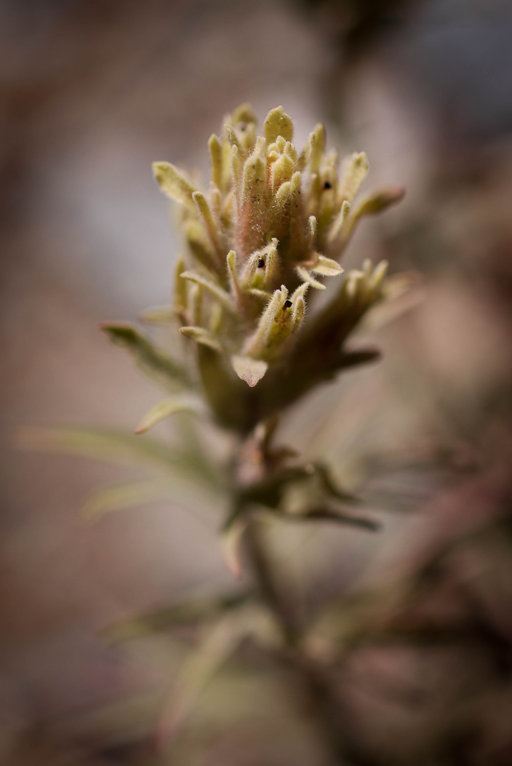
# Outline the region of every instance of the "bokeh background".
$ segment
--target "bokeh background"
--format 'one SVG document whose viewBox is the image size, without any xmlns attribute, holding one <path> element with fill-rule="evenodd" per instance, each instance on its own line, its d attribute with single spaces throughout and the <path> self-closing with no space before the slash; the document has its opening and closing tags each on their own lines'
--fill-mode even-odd
<svg viewBox="0 0 512 766">
<path fill-rule="evenodd" d="M 239 0 L 45 0 L 2 0 L 0 7 L 2 121 L 0 126 L 2 427 L 0 762 L 11 765 L 216 764 L 243 766 L 323 763 L 304 708 L 296 711 L 282 671 L 258 657 L 230 668 L 207 688 L 168 752 L 157 754 L 151 744 L 152 723 L 187 648 L 162 634 L 114 647 L 100 635 L 104 627 L 138 612 L 159 608 L 196 591 L 237 588 L 223 565 L 217 542 L 220 508 L 204 508 L 178 484 L 175 500 L 109 515 L 94 525 L 85 525 L 79 511 L 94 488 L 137 475 L 136 470 L 19 449 L 21 427 L 103 424 L 131 428 L 156 400 L 157 390 L 97 331 L 100 319 L 134 319 L 142 308 L 169 300 L 173 259 L 181 246 L 150 172 L 150 161 L 164 158 L 206 174 L 206 139 L 237 104 L 249 100 L 260 115 L 280 103 L 294 119 L 299 144 L 318 120 L 326 122 L 330 144 L 369 153 L 372 185 L 404 184 L 408 193 L 402 205 L 360 229 L 350 248 L 349 260 L 388 257 L 392 270 L 415 270 L 423 276 L 408 310 L 377 333 L 385 360 L 316 393 L 284 427 L 283 438 L 313 456 L 328 455 L 340 476 L 363 487 L 369 506 L 383 517 L 384 530 L 375 536 L 355 531 L 309 530 L 280 536 L 275 544 L 305 605 L 339 604 L 366 636 L 340 670 L 340 706 L 350 737 L 353 764 L 508 764 L 512 762 L 512 582 L 510 397 L 512 277 L 512 7 L 507 0 L 260 0 L 256 3 Z M 395 597 L 367 598 L 385 583 L 397 582 Z"/>
</svg>

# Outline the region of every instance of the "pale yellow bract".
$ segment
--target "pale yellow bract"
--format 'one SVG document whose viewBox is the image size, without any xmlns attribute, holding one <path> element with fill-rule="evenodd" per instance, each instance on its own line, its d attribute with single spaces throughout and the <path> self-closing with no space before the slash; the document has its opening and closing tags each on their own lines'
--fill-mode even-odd
<svg viewBox="0 0 512 766">
<path fill-rule="evenodd" d="M 358 317 L 382 297 L 386 270 L 384 262 L 344 274 L 339 262 L 359 217 L 378 212 L 402 198 L 401 188 L 378 193 L 357 202 L 356 196 L 369 168 L 365 153 L 350 154 L 340 167 L 336 151 L 326 151 L 325 128 L 320 124 L 314 128 L 302 152 L 293 145 L 293 122 L 280 105 L 268 113 L 259 136 L 256 115 L 246 103 L 225 118 L 222 135 L 210 137 L 211 179 L 208 190 L 199 190 L 186 175 L 167 162 L 154 162 L 154 175 L 163 192 L 182 206 L 182 227 L 187 253 L 177 261 L 174 309 L 182 325 L 181 332 L 193 342 L 228 359 L 235 373 L 251 387 L 256 386 L 274 365 L 281 365 L 292 355 L 312 301 L 311 291 L 325 289 L 324 277 L 341 280 L 338 291 L 323 314 L 336 322 L 356 308 Z"/>
</svg>

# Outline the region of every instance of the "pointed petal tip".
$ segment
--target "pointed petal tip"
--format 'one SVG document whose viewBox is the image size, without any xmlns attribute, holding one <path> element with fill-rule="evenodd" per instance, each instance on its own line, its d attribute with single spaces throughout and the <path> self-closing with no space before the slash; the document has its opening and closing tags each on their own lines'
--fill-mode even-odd
<svg viewBox="0 0 512 766">
<path fill-rule="evenodd" d="M 231 358 L 233 369 L 240 379 L 247 383 L 251 388 L 257 385 L 257 384 L 264 376 L 268 369 L 268 365 L 265 361 L 254 359 L 251 357 L 236 355 Z"/>
</svg>

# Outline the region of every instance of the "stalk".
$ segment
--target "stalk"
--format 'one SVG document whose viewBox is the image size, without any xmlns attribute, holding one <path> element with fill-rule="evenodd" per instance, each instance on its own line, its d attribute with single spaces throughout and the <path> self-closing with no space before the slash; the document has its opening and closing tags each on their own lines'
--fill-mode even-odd
<svg viewBox="0 0 512 766">
<path fill-rule="evenodd" d="M 276 568 L 265 540 L 262 525 L 253 519 L 247 528 L 245 539 L 248 562 L 261 597 L 273 615 L 282 635 L 286 650 L 286 661 L 294 673 L 307 704 L 308 711 L 314 719 L 320 740 L 326 747 L 326 766 L 364 766 L 364 761 L 359 754 L 355 756 L 350 745 L 350 738 L 341 723 L 341 710 L 336 698 L 335 690 L 328 676 L 328 671 L 319 663 L 307 655 L 301 645 L 302 638 L 301 631 L 289 594 L 289 588 L 279 579 Z"/>
</svg>

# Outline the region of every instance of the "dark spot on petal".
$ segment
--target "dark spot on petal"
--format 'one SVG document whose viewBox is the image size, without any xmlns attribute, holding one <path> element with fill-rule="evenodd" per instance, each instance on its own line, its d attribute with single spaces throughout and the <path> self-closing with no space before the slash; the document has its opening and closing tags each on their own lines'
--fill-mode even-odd
<svg viewBox="0 0 512 766">
<path fill-rule="evenodd" d="M 326 180 L 323 185 L 323 187 L 325 190 L 332 189 L 332 185 L 330 181 Z"/>
<path fill-rule="evenodd" d="M 265 267 L 265 262 L 264 258 L 259 258 L 258 260 L 257 267 L 260 268 L 260 269 Z"/>
<path fill-rule="evenodd" d="M 287 299 L 284 304 L 283 308 L 288 308 L 292 306 L 292 301 L 288 299 Z"/>
</svg>

